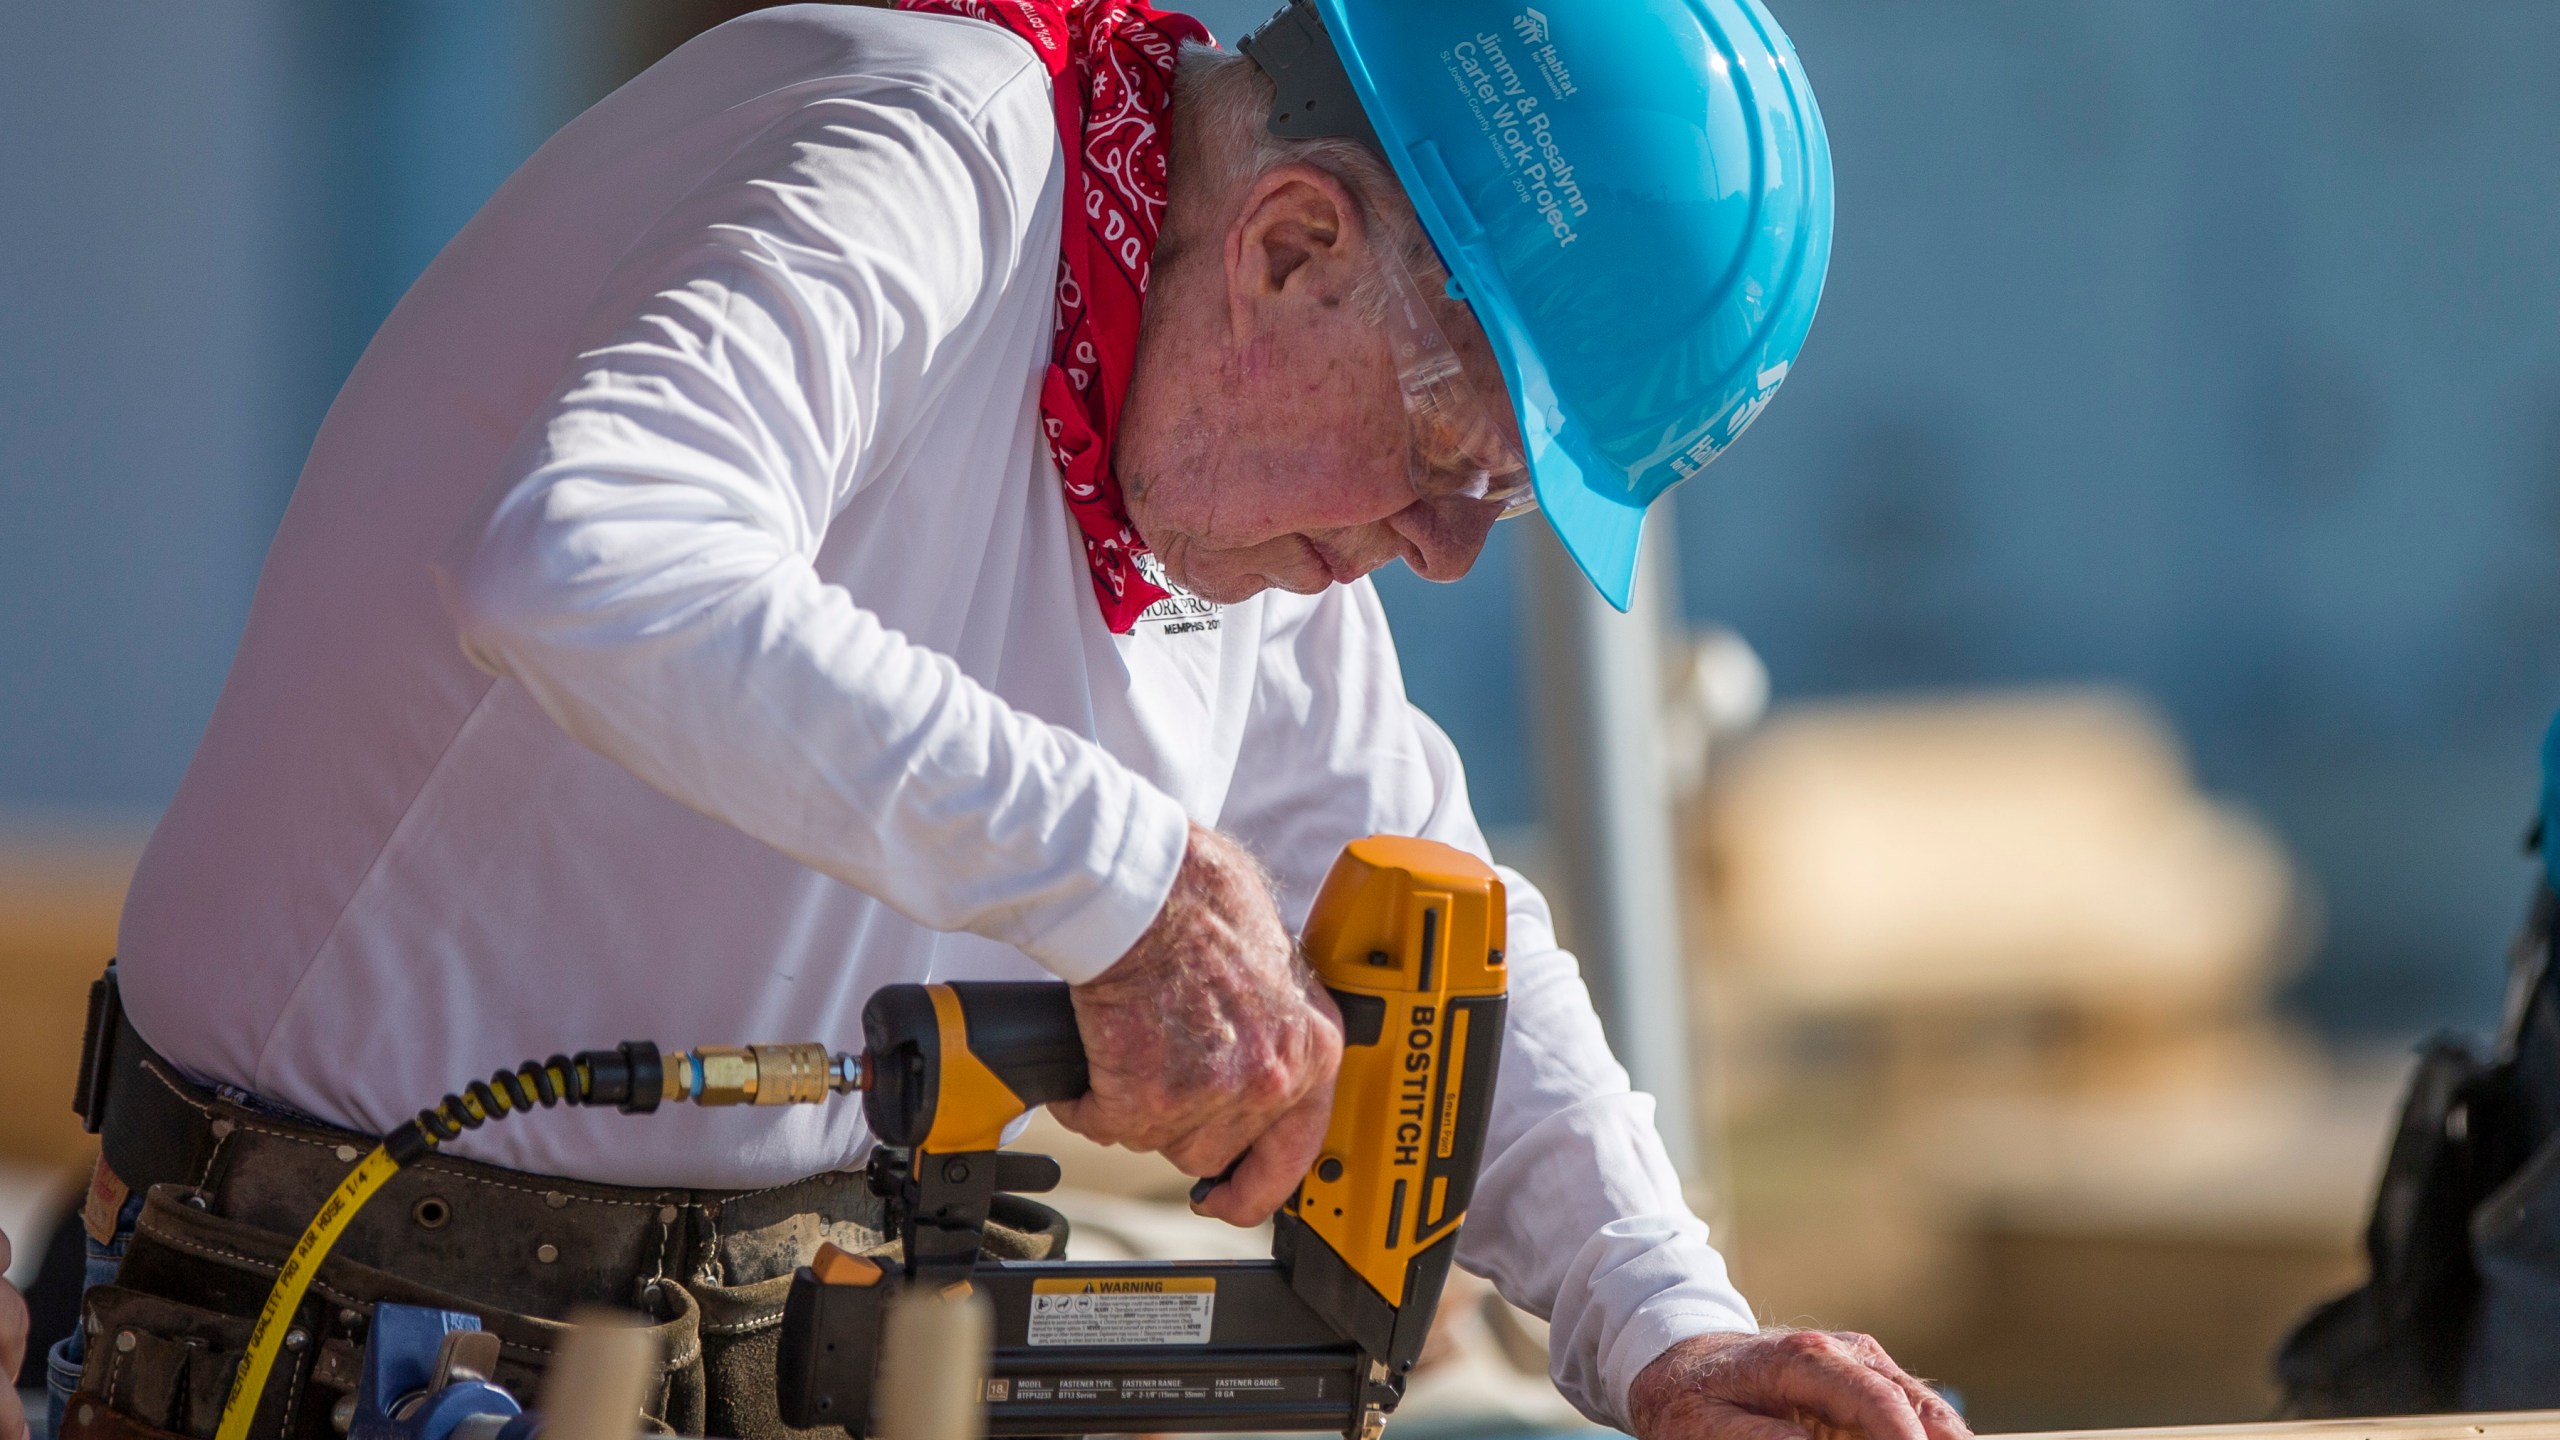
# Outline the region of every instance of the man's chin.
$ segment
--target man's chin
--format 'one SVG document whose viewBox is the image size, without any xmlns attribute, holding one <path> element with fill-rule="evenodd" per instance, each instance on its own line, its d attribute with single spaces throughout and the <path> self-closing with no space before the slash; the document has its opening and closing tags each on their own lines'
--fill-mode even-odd
<svg viewBox="0 0 2560 1440">
<path fill-rule="evenodd" d="M 1216 605 L 1233 605 L 1249 599 L 1275 584 L 1269 577 L 1259 574 L 1200 576 L 1188 568 L 1169 561 L 1166 566 L 1167 578 L 1184 592 Z"/>
<path fill-rule="evenodd" d="M 1204 559 L 1192 546 L 1178 545 L 1170 553 L 1157 552 L 1168 579 L 1187 593 L 1214 604 L 1234 605 L 1272 588 L 1302 596 L 1315 596 L 1338 584 L 1358 578 L 1375 566 L 1354 566 L 1337 559 L 1332 552 L 1303 537 L 1292 537 L 1287 542 L 1234 551 L 1212 552 Z"/>
<path fill-rule="evenodd" d="M 1187 557 L 1164 557 L 1167 577 L 1185 592 L 1216 605 L 1238 604 L 1272 588 L 1303 595 L 1319 594 L 1331 581 L 1321 574 L 1310 577 L 1279 575 L 1257 570 L 1208 570 L 1183 563 Z"/>
<path fill-rule="evenodd" d="M 1289 593 L 1304 595 L 1319 593 L 1327 583 L 1320 580 L 1310 585 L 1288 579 L 1261 574 L 1254 574 L 1222 580 L 1208 588 L 1192 592 L 1215 604 L 1228 605 L 1240 603 L 1268 590 L 1277 589 Z"/>
<path fill-rule="evenodd" d="M 1328 576 L 1278 576 L 1256 574 L 1196 585 L 1177 579 L 1185 591 L 1212 604 L 1229 605 L 1240 603 L 1268 590 L 1277 590 L 1300 596 L 1317 596 L 1339 583 Z"/>
</svg>

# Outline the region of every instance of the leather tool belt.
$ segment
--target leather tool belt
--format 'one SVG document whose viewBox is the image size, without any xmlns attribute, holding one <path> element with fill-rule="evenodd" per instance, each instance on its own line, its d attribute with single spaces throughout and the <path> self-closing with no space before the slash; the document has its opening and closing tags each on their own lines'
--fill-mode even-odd
<svg viewBox="0 0 2560 1440">
<path fill-rule="evenodd" d="M 881 1229 L 882 1206 L 859 1171 L 829 1172 L 754 1192 L 622 1187 L 534 1175 L 439 1154 L 400 1169 L 355 1219 L 316 1274 L 256 1419 L 257 1440 L 332 1440 L 346 1431 L 371 1307 L 382 1300 L 473 1312 L 503 1342 L 496 1382 L 530 1398 L 574 1307 L 601 1304 L 638 1312 L 654 1324 L 663 1360 L 648 1417 L 678 1433 L 758 1440 L 805 1433 L 782 1426 L 775 1411 L 773 1355 L 791 1275 L 826 1240 L 857 1253 L 894 1254 Z M 112 967 L 94 989 L 77 1104 L 116 1183 L 147 1197 L 115 1282 L 89 1290 L 83 1304 L 87 1363 L 65 1424 L 65 1440 L 140 1440 L 151 1432 L 208 1440 L 277 1268 L 315 1211 L 377 1139 L 244 1106 L 193 1082 L 151 1049 L 122 1013 Z M 989 1228 L 988 1253 L 1011 1259 L 1062 1256 L 1067 1225 L 1048 1207 L 1008 1195 Z"/>
</svg>

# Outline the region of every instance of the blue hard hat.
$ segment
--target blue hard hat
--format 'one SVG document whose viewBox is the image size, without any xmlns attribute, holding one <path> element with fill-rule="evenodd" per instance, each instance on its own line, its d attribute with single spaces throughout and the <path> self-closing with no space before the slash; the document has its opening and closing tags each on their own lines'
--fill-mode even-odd
<svg viewBox="0 0 2560 1440">
<path fill-rule="evenodd" d="M 1555 0 L 1544 11 L 1520 0 L 1297 0 L 1241 46 L 1278 86 L 1270 127 L 1281 135 L 1354 134 L 1387 158 L 1498 357 L 1520 422 L 1538 503 L 1585 575 L 1621 610 L 1628 605 L 1645 509 L 1663 492 L 1711 462 L 1765 407 L 1805 341 L 1827 269 L 1833 216 L 1829 150 L 1815 102 L 1790 42 L 1758 0 Z"/>
</svg>

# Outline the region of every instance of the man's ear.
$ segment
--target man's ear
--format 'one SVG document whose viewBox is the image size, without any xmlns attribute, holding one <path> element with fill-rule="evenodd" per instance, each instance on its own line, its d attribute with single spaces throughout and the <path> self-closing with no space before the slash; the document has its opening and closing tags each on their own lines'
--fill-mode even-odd
<svg viewBox="0 0 2560 1440">
<path fill-rule="evenodd" d="M 1240 339 L 1260 334 L 1284 311 L 1312 306 L 1329 308 L 1350 297 L 1365 250 L 1365 235 L 1358 205 L 1342 182 L 1321 167 L 1291 162 L 1261 173 L 1248 187 L 1227 235 L 1226 264 L 1231 318 Z"/>
</svg>

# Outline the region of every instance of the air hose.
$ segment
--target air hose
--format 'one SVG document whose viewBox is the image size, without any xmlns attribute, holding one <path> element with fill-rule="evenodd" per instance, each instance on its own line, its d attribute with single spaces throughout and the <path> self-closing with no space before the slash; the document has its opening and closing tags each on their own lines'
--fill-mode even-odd
<svg viewBox="0 0 2560 1440">
<path fill-rule="evenodd" d="M 313 1275 L 358 1212 L 396 1172 L 488 1122 L 539 1107 L 610 1105 L 626 1113 L 650 1113 L 667 1101 L 712 1105 L 813 1103 L 868 1087 L 865 1059 L 811 1044 L 704 1047 L 663 1057 L 655 1044 L 642 1041 L 522 1065 L 473 1082 L 393 1129 L 359 1162 L 320 1207 L 281 1266 L 261 1310 L 225 1402 L 215 1440 L 245 1440 L 292 1316 L 302 1303 Z"/>
</svg>

